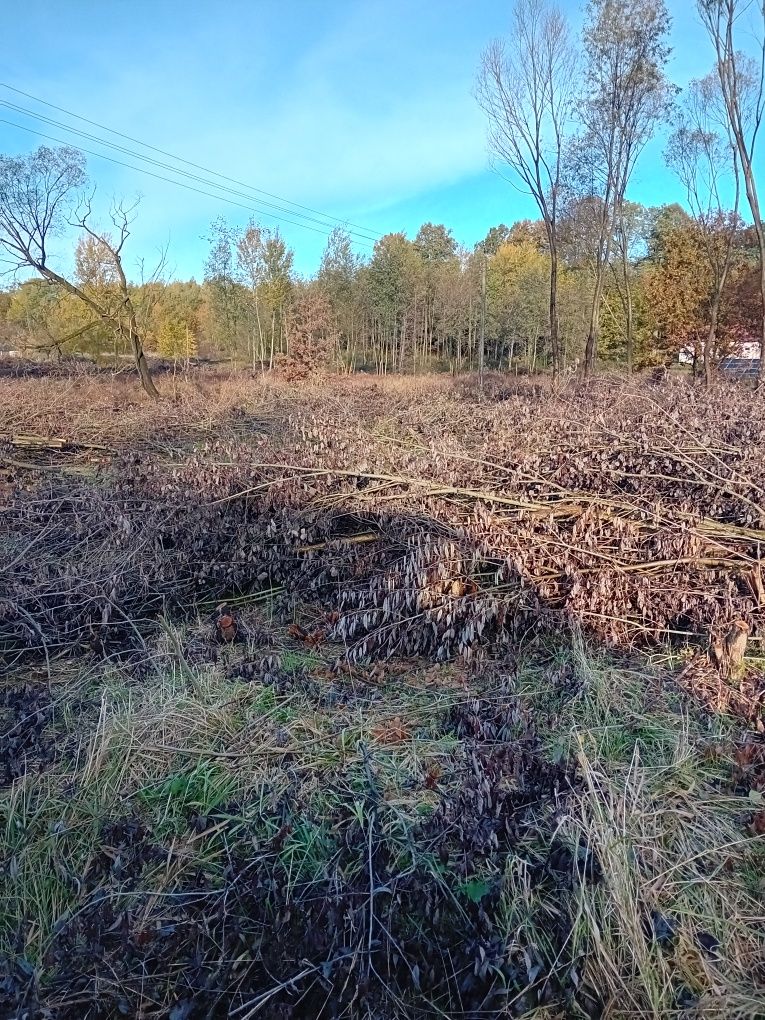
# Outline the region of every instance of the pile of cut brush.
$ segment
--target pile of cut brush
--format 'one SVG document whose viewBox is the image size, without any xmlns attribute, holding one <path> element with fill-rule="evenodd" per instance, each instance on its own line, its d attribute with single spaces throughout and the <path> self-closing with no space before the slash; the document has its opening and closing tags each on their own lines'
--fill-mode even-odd
<svg viewBox="0 0 765 1020">
<path fill-rule="evenodd" d="M 765 608 L 765 397 L 728 386 L 709 394 L 678 382 L 661 388 L 603 381 L 592 387 L 542 395 L 530 387 L 514 393 L 436 389 L 397 396 L 380 384 L 338 381 L 334 399 L 314 388 L 279 394 L 285 420 L 281 429 L 244 436 L 233 426 L 181 457 L 146 453 L 121 458 L 107 483 L 51 479 L 15 494 L 5 514 L 5 562 L 0 565 L 0 636 L 8 654 L 33 646 L 48 652 L 77 642 L 101 648 L 142 639 L 144 624 L 158 611 L 186 607 L 200 597 L 221 599 L 276 586 L 335 612 L 333 633 L 355 657 L 424 654 L 433 658 L 472 657 L 544 625 L 572 616 L 598 637 L 620 645 L 691 639 L 718 642 L 735 626 L 745 628 L 753 647 L 762 640 Z"/>
</svg>

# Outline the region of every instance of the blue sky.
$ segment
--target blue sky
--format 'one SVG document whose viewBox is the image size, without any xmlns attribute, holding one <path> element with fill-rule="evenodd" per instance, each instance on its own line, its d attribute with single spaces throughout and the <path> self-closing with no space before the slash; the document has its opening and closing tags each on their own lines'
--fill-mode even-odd
<svg viewBox="0 0 765 1020">
<path fill-rule="evenodd" d="M 487 0 L 197 0 L 183 3 L 170 0 L 49 0 L 10 5 L 3 12 L 2 82 L 241 181 L 380 233 L 402 229 L 412 236 L 423 221 L 446 222 L 460 242 L 471 247 L 493 225 L 535 214 L 530 202 L 488 169 L 484 119 L 471 93 L 482 47 L 509 28 L 510 2 Z M 234 223 L 246 222 L 249 212 L 89 156 L 89 168 L 104 209 L 112 195 L 142 196 L 129 254 L 149 261 L 167 243 L 173 275 L 201 278 L 207 247 L 205 237 L 211 220 L 222 213 Z M 694 15 L 693 0 L 669 0 L 674 19 L 670 76 L 681 86 L 711 68 L 711 49 Z M 680 200 L 682 191 L 663 166 L 661 139 L 650 144 L 636 170 L 630 198 L 650 204 Z M 282 232 L 296 251 L 296 268 L 307 273 L 316 269 L 326 237 L 283 223 Z M 23 153 L 45 140 L 0 123 L 0 153 Z M 62 131 L 0 106 L 0 117 L 64 139 Z M 62 121 L 69 118 L 0 88 L 0 98 Z M 560 4 L 579 27 L 582 3 L 565 0 Z M 277 222 L 261 214 L 264 225 Z"/>
</svg>

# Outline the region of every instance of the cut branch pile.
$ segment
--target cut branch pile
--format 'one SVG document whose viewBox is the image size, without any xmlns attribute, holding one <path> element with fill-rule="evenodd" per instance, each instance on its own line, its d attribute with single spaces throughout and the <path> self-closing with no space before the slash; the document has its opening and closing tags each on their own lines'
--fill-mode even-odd
<svg viewBox="0 0 765 1020">
<path fill-rule="evenodd" d="M 101 646 L 139 634 L 144 620 L 165 606 L 277 586 L 338 611 L 332 637 L 343 640 L 354 657 L 424 654 L 437 659 L 474 655 L 497 644 L 516 641 L 531 628 L 571 616 L 608 642 L 623 644 L 690 638 L 708 641 L 739 619 L 748 626 L 754 646 L 762 640 L 765 605 L 765 405 L 762 397 L 730 387 L 709 395 L 678 384 L 659 389 L 601 384 L 600 389 L 543 397 L 531 390 L 501 400 L 488 394 L 469 403 L 453 393 L 433 392 L 431 399 L 391 407 L 391 393 L 376 385 L 349 386 L 332 407 L 316 389 L 293 393 L 283 431 L 241 438 L 234 426 L 186 457 L 124 457 L 110 485 L 19 493 L 8 517 L 11 556 L 1 565 L 5 643 L 57 647 L 77 637 Z"/>
</svg>

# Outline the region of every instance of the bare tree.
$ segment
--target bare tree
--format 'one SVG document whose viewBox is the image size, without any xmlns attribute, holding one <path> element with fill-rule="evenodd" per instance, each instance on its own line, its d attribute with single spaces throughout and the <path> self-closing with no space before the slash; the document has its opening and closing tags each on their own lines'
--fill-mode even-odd
<svg viewBox="0 0 765 1020">
<path fill-rule="evenodd" d="M 130 226 L 135 206 L 127 207 L 118 203 L 113 206 L 110 214 L 114 233 L 99 231 L 90 226 L 92 212 L 90 200 L 85 200 L 77 210 L 71 223 L 82 230 L 99 262 L 98 275 L 93 280 L 94 286 L 88 286 L 89 280 L 84 266 L 79 269 L 79 283 L 75 285 L 64 281 L 66 287 L 92 308 L 101 320 L 112 327 L 116 334 L 127 341 L 144 389 L 150 397 L 158 397 L 144 352 L 137 311 L 122 261 L 122 251 L 130 233 Z M 155 271 L 146 283 L 156 282 L 163 265 L 162 257 Z"/>
<path fill-rule="evenodd" d="M 559 264 L 558 223 L 566 130 L 571 118 L 574 97 L 576 57 L 567 23 L 559 9 L 547 0 L 516 0 L 511 34 L 508 41 L 496 40 L 484 52 L 477 85 L 477 100 L 489 118 L 489 145 L 496 162 L 512 171 L 514 185 L 534 199 L 544 224 L 550 255 L 549 331 L 554 375 L 562 368 L 558 306 L 558 268 Z"/>
<path fill-rule="evenodd" d="M 706 386 L 712 385 L 720 308 L 732 261 L 735 242 L 739 231 L 738 209 L 740 194 L 740 180 L 738 152 L 727 121 L 722 124 L 724 135 L 718 134 L 715 113 L 718 108 L 719 89 L 716 75 L 691 83 L 678 117 L 678 124 L 669 142 L 666 157 L 685 187 L 689 205 L 710 268 L 709 326 L 702 350 Z M 728 209 L 722 194 L 723 187 L 732 176 L 734 197 L 732 210 Z"/>
<path fill-rule="evenodd" d="M 740 164 L 759 249 L 760 261 L 760 288 L 762 300 L 762 320 L 760 338 L 759 385 L 765 384 L 765 229 L 760 208 L 753 165 L 758 136 L 765 112 L 765 4 L 758 0 L 697 0 L 698 13 L 714 47 L 716 56 L 716 69 L 725 112 Z M 757 47 L 757 56 L 754 58 L 736 50 L 735 30 L 743 15 L 753 10 L 761 23 Z"/>
<path fill-rule="evenodd" d="M 158 397 L 144 353 L 135 310 L 122 261 L 122 251 L 129 234 L 131 209 L 116 205 L 112 212 L 112 220 L 116 233 L 114 238 L 91 227 L 91 206 L 88 200 L 76 207 L 78 197 L 87 182 L 84 160 L 79 151 L 66 147 L 55 149 L 41 147 L 36 152 L 20 157 L 0 156 L 0 245 L 9 256 L 13 271 L 32 269 L 48 282 L 75 296 L 91 309 L 96 317 L 129 343 L 144 391 L 154 398 Z M 94 289 L 69 279 L 50 266 L 50 244 L 67 224 L 79 227 L 93 242 L 94 251 L 113 281 L 115 298 L 106 300 Z"/>
<path fill-rule="evenodd" d="M 590 0 L 588 21 L 585 31 L 587 58 L 586 92 L 582 113 L 585 130 L 581 148 L 583 175 L 592 195 L 600 197 L 590 318 L 585 354 L 584 371 L 588 376 L 594 369 L 600 331 L 600 316 L 606 276 L 629 182 L 639 157 L 670 101 L 671 90 L 662 71 L 670 52 L 666 41 L 671 21 L 664 0 Z"/>
</svg>

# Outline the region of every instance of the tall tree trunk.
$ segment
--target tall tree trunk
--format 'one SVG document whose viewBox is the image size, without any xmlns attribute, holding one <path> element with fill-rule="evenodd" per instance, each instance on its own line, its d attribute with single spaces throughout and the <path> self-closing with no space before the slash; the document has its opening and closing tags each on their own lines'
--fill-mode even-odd
<svg viewBox="0 0 765 1020">
<path fill-rule="evenodd" d="M 708 331 L 703 346 L 703 360 L 705 383 L 706 388 L 711 387 L 713 380 L 713 365 L 712 361 L 716 340 L 719 315 L 719 311 L 721 300 L 721 291 L 717 289 L 713 297 L 710 310 L 710 322 Z"/>
<path fill-rule="evenodd" d="M 585 378 L 590 377 L 594 372 L 600 329 L 600 315 L 603 286 L 603 277 L 602 272 L 598 270 L 591 306 L 588 332 L 585 350 L 584 369 Z"/>
<path fill-rule="evenodd" d="M 625 271 L 626 324 L 627 369 L 630 376 L 633 372 L 634 358 L 634 310 L 631 286 L 628 275 Z"/>
<path fill-rule="evenodd" d="M 417 330 L 417 317 L 418 305 L 416 295 L 414 301 L 412 324 L 412 374 L 417 375 L 418 357 Z M 427 329 L 427 307 L 423 307 L 423 351 L 424 349 L 424 336 Z"/>
<path fill-rule="evenodd" d="M 600 333 L 601 308 L 605 283 L 605 274 L 610 261 L 611 248 L 609 236 L 610 230 L 610 216 L 609 220 L 602 223 L 600 248 L 596 263 L 595 285 L 593 291 L 593 297 L 591 305 L 589 326 L 585 352 L 584 375 L 586 379 L 593 374 L 596 360 Z"/>
<path fill-rule="evenodd" d="M 726 253 L 721 267 L 714 273 L 714 287 L 710 304 L 710 324 L 703 350 L 703 356 L 705 375 L 705 386 L 710 387 L 713 380 L 713 371 L 712 358 L 716 343 L 720 309 L 723 295 L 731 265 L 733 253 L 734 233 L 729 235 Z M 737 186 L 736 199 L 736 209 L 738 206 L 738 188 Z M 760 368 L 763 359 L 761 357 Z"/>
<path fill-rule="evenodd" d="M 762 304 L 762 316 L 760 324 L 760 357 L 757 383 L 759 387 L 765 386 L 765 235 L 761 223 L 758 235 L 758 239 L 760 250 L 760 288 Z"/>
<path fill-rule="evenodd" d="M 758 376 L 758 387 L 765 385 L 765 230 L 762 219 L 753 170 L 746 147 L 746 143 L 739 125 L 734 123 L 734 135 L 744 175 L 745 189 L 752 216 L 753 223 L 758 243 L 760 266 L 760 291 L 762 303 L 760 325 L 760 356 Z"/>
<path fill-rule="evenodd" d="M 561 366 L 558 304 L 557 300 L 558 288 L 558 261 L 557 246 L 551 244 L 550 256 L 551 260 L 550 271 L 549 325 L 552 362 L 553 378 L 557 379 L 559 375 Z"/>
<path fill-rule="evenodd" d="M 634 363 L 634 309 L 629 267 L 629 255 L 627 237 L 622 208 L 619 226 L 623 283 L 624 287 L 624 294 L 622 302 L 625 315 L 627 368 L 628 374 L 632 375 Z"/>
<path fill-rule="evenodd" d="M 84 291 L 43 264 L 32 264 L 38 273 L 50 283 L 57 284 L 69 293 L 75 296 L 90 308 L 102 322 L 113 330 L 116 336 L 121 336 L 129 342 L 143 390 L 153 399 L 157 399 L 160 395 L 154 384 L 138 330 L 134 311 L 127 287 L 127 283 L 120 263 L 116 262 L 123 296 L 123 305 L 128 314 L 128 324 L 124 323 L 119 314 L 115 314 L 101 306 Z"/>
<path fill-rule="evenodd" d="M 136 366 L 141 382 L 142 387 L 147 394 L 153 399 L 159 398 L 159 393 L 155 387 L 139 335 L 132 322 L 128 328 L 128 338 L 131 345 Z"/>
<path fill-rule="evenodd" d="M 599 233 L 595 264 L 595 276 L 583 370 L 584 377 L 589 378 L 594 372 L 597 355 L 601 324 L 601 309 L 605 284 L 605 277 L 610 264 L 614 226 L 619 217 L 623 201 L 623 192 L 609 180 L 602 201 L 602 205 L 599 217 Z"/>
<path fill-rule="evenodd" d="M 254 302 L 255 303 L 256 319 L 258 328 L 259 342 L 259 358 L 262 371 L 265 360 L 265 342 L 259 308 L 259 302 L 256 294 Z"/>
<path fill-rule="evenodd" d="M 482 256 L 481 291 L 481 306 L 480 331 L 478 357 L 478 365 L 479 379 L 483 385 L 483 380 L 485 364 L 485 333 L 486 311 L 486 254 L 484 249 Z"/>
</svg>

